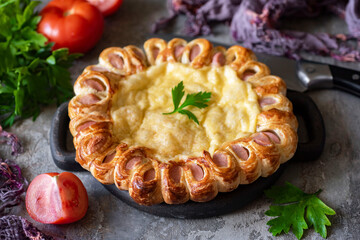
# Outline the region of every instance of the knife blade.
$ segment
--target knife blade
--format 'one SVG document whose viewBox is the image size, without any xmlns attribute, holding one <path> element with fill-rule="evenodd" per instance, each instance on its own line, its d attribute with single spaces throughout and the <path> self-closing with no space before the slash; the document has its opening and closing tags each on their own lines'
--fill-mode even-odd
<svg viewBox="0 0 360 240">
<path fill-rule="evenodd" d="M 333 88 L 348 92 L 357 96 L 360 97 L 360 72 L 355 70 L 340 67 L 326 64 L 306 61 L 296 61 L 288 58 L 259 53 L 255 53 L 259 61 L 267 65 L 270 69 L 272 74 L 281 77 L 286 83 L 288 89 L 302 92 L 320 89 L 329 89 Z M 153 34 L 149 37 L 159 37 L 167 41 L 168 41 L 174 38 L 182 38 L 188 41 L 192 41 L 192 38 L 184 36 L 180 36 L 169 34 Z M 211 41 L 214 46 L 219 45 L 227 48 L 231 46 L 223 44 Z"/>
</svg>

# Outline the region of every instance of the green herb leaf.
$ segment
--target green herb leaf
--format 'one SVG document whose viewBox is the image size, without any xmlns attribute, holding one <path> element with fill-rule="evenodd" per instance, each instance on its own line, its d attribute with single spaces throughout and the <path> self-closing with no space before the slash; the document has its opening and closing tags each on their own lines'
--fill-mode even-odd
<svg viewBox="0 0 360 240">
<path fill-rule="evenodd" d="M 185 100 L 179 108 L 179 106 L 181 101 L 185 94 L 183 82 L 182 80 L 179 84 L 172 89 L 172 97 L 174 106 L 174 110 L 171 112 L 167 113 L 163 113 L 163 115 L 169 115 L 177 112 L 184 115 L 187 115 L 190 120 L 192 120 L 199 125 L 199 122 L 197 118 L 193 113 L 188 110 L 187 110 L 182 109 L 188 106 L 193 106 L 199 108 L 204 108 L 208 106 L 206 103 L 210 101 L 211 96 L 211 92 L 201 92 L 189 94 L 187 95 Z"/>
<path fill-rule="evenodd" d="M 194 106 L 201 109 L 202 108 L 204 108 L 208 106 L 206 103 L 210 100 L 211 96 L 211 93 L 209 92 L 197 92 L 199 93 L 189 94 L 187 95 L 185 100 L 183 104 L 181 106 L 182 108 L 188 106 Z"/>
<path fill-rule="evenodd" d="M 5 2 L 0 4 L 0 8 L 3 8 L 10 4 L 14 3 L 16 0 L 7 0 L 9 1 L 5 1 Z"/>
<path fill-rule="evenodd" d="M 187 110 L 180 110 L 178 111 L 180 114 L 187 115 L 190 120 L 192 120 L 199 125 L 199 122 L 196 116 L 191 112 Z"/>
<path fill-rule="evenodd" d="M 74 60 L 81 55 L 77 54 L 69 55 L 68 49 L 59 49 L 55 51 L 51 51 L 52 43 L 47 43 L 47 38 L 37 32 L 36 29 L 41 17 L 34 12 L 35 7 L 40 3 L 39 1 L 21 0 L 0 0 L 0 124 L 5 127 L 12 125 L 15 120 L 30 117 L 36 118 L 39 114 L 43 106 L 54 103 L 58 104 L 69 99 L 73 96 L 70 74 L 68 70 Z"/>
<path fill-rule="evenodd" d="M 326 215 L 335 215 L 335 211 L 324 204 L 317 196 L 322 191 L 319 191 L 313 194 L 307 194 L 302 191 L 290 183 L 286 183 L 285 186 L 274 186 L 270 189 L 265 191 L 266 196 L 273 199 L 275 204 L 282 204 L 280 205 L 271 205 L 269 210 L 264 213 L 268 216 L 278 217 L 267 222 L 267 224 L 271 226 L 269 230 L 274 236 L 278 235 L 283 232 L 288 233 L 291 227 L 293 232 L 298 239 L 301 239 L 303 235 L 303 230 L 309 227 L 314 226 L 316 232 L 320 234 L 324 238 L 326 238 L 327 234 L 326 226 L 332 226 Z"/>
<path fill-rule="evenodd" d="M 46 59 L 47 63 L 49 63 L 51 65 L 55 65 L 56 64 L 56 60 L 54 56 L 52 55 L 50 56 Z"/>
<path fill-rule="evenodd" d="M 172 89 L 172 95 L 174 107 L 174 112 L 177 109 L 181 101 L 181 100 L 185 94 L 183 82 L 182 80 L 179 84 Z"/>
</svg>

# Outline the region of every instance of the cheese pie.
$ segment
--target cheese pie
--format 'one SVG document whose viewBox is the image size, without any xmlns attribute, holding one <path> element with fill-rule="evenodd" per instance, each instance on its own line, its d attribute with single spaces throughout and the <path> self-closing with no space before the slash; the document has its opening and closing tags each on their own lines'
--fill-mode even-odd
<svg viewBox="0 0 360 240">
<path fill-rule="evenodd" d="M 196 39 L 190 42 L 177 38 L 167 42 L 161 39 L 155 38 L 145 41 L 144 50 L 132 45 L 123 48 L 113 47 L 104 50 L 100 55 L 98 64 L 88 66 L 78 78 L 74 86 L 75 96 L 69 103 L 70 128 L 76 150 L 76 160 L 84 168 L 90 171 L 97 180 L 104 184 L 114 184 L 121 190 L 128 190 L 131 197 L 139 204 L 150 205 L 161 203 L 176 204 L 184 203 L 189 200 L 203 202 L 211 200 L 220 192 L 228 192 L 237 188 L 239 184 L 250 184 L 260 177 L 267 177 L 276 171 L 281 164 L 291 159 L 296 150 L 298 140 L 297 133 L 298 123 L 293 113 L 291 102 L 286 97 L 286 84 L 281 78 L 271 75 L 267 66 L 257 61 L 255 55 L 249 50 L 240 46 L 233 46 L 229 48 L 215 47 L 206 39 Z M 199 125 L 182 114 L 163 115 L 175 109 L 171 90 L 182 81 L 185 93 L 211 92 L 211 97 L 206 108 L 187 107 L 198 119 Z"/>
</svg>

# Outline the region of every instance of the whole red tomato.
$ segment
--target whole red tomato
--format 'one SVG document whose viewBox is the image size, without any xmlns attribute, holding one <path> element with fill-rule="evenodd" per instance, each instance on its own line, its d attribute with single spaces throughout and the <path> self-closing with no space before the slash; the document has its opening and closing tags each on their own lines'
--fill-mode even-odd
<svg viewBox="0 0 360 240">
<path fill-rule="evenodd" d="M 86 0 L 95 6 L 101 11 L 104 16 L 108 16 L 116 12 L 116 11 L 122 4 L 123 0 Z"/>
<path fill-rule="evenodd" d="M 64 224 L 77 221 L 84 217 L 88 207 L 88 196 L 85 188 L 80 179 L 75 175 L 69 172 L 64 172 L 62 173 L 47 173 L 38 175 L 29 185 L 26 195 L 26 207 L 29 214 L 33 219 L 39 222 L 49 224 Z"/>
<path fill-rule="evenodd" d="M 84 0 L 54 0 L 49 2 L 40 13 L 42 18 L 38 26 L 38 31 L 47 37 L 50 41 L 55 43 L 53 49 L 57 49 L 63 47 L 68 48 L 71 53 L 77 52 L 84 53 L 91 49 L 98 42 L 102 35 L 104 22 L 102 14 L 96 7 Z"/>
</svg>

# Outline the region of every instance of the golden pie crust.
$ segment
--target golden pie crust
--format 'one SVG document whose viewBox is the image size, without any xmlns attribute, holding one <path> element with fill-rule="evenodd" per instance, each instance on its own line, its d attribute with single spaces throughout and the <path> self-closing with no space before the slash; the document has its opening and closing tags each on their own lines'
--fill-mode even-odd
<svg viewBox="0 0 360 240">
<path fill-rule="evenodd" d="M 143 50 L 135 46 L 127 46 L 123 48 L 113 47 L 104 50 L 99 56 L 99 64 L 88 66 L 78 78 L 74 85 L 75 97 L 69 102 L 70 129 L 76 151 L 76 160 L 84 168 L 90 171 L 97 180 L 104 184 L 115 184 L 121 190 L 128 190 L 131 197 L 139 204 L 150 205 L 161 203 L 176 204 L 184 203 L 189 200 L 203 202 L 211 200 L 220 192 L 228 192 L 237 188 L 239 184 L 250 184 L 261 176 L 266 177 L 274 173 L 281 164 L 291 159 L 296 150 L 298 139 L 297 134 L 298 122 L 293 113 L 291 102 L 286 98 L 286 84 L 281 78 L 271 75 L 267 66 L 257 61 L 255 55 L 249 50 L 240 46 L 233 46 L 229 48 L 215 47 L 206 39 L 196 39 L 190 42 L 177 38 L 168 42 L 154 37 L 145 42 Z M 113 116 L 114 97 L 119 91 L 124 81 L 161 64 L 181 64 L 196 70 L 207 68 L 217 68 L 230 67 L 240 80 L 250 85 L 258 102 L 259 113 L 256 118 L 255 131 L 245 133 L 239 138 L 226 140 L 212 152 L 205 148 L 200 154 L 194 153 L 186 156 L 163 160 L 156 150 L 150 146 L 129 145 L 117 136 Z"/>
</svg>

